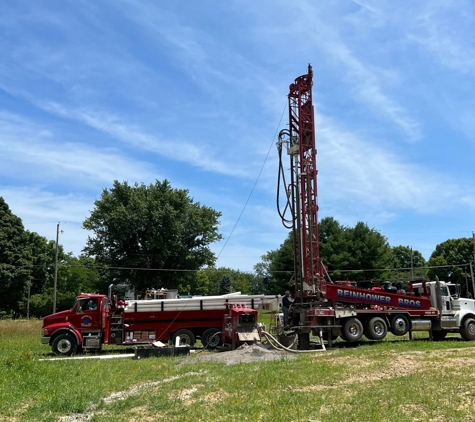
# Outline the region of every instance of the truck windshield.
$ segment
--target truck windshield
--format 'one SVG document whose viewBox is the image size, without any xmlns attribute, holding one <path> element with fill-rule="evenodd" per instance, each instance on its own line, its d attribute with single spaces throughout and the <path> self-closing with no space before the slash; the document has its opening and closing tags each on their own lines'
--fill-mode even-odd
<svg viewBox="0 0 475 422">
<path fill-rule="evenodd" d="M 441 296 L 450 296 L 449 290 L 448 290 L 447 286 L 441 286 L 440 291 L 441 289 Z"/>
<path fill-rule="evenodd" d="M 78 305 L 77 309 L 77 313 L 81 313 L 85 311 L 93 311 L 97 310 L 98 300 L 99 299 L 83 298 L 85 299 L 80 299 Z"/>
</svg>

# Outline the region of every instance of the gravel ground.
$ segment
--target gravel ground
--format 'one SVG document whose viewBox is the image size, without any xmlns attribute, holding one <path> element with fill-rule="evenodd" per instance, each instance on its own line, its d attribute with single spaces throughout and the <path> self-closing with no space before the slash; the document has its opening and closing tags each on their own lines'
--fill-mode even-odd
<svg viewBox="0 0 475 422">
<path fill-rule="evenodd" d="M 229 365 L 244 363 L 251 363 L 263 361 L 286 359 L 295 359 L 296 355 L 284 351 L 280 351 L 270 347 L 260 344 L 255 344 L 249 345 L 245 344 L 233 351 L 219 352 L 202 352 L 189 358 L 184 359 L 181 365 L 185 364 L 199 362 L 220 362 Z"/>
</svg>

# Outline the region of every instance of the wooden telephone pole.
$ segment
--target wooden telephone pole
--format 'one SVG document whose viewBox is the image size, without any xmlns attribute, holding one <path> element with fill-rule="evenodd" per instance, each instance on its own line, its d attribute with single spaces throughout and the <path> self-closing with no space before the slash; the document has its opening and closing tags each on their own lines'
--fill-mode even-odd
<svg viewBox="0 0 475 422">
<path fill-rule="evenodd" d="M 53 305 L 53 313 L 56 313 L 56 301 L 57 283 L 58 257 L 59 243 L 58 245 L 59 239 L 59 231 L 60 223 L 57 223 L 56 239 L 55 250 L 55 256 L 54 277 L 54 284 Z"/>
</svg>

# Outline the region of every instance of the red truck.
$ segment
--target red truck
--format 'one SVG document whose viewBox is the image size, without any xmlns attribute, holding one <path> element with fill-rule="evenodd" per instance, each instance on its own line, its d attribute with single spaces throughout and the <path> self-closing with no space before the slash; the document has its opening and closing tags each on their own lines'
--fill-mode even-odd
<svg viewBox="0 0 475 422">
<path fill-rule="evenodd" d="M 310 64 L 307 73 L 298 77 L 289 87 L 288 102 L 289 121 L 287 128 L 280 131 L 277 145 L 279 157 L 278 210 L 285 227 L 292 230 L 294 261 L 293 281 L 295 290 L 295 299 L 292 306 L 292 321 L 285 321 L 283 325 L 288 326 L 298 335 L 300 350 L 309 348 L 311 334 L 322 337 L 327 334 L 329 340 L 340 335 L 345 341 L 357 341 L 364 335 L 371 340 L 382 340 L 388 331 L 398 336 L 415 331 L 428 331 L 433 339 L 442 339 L 449 333 L 459 333 L 464 340 L 475 341 L 475 300 L 460 297 L 460 289 L 455 285 L 441 281 L 411 280 L 407 293 L 389 281 L 369 289 L 364 289 L 349 281 L 333 282 L 320 256 L 318 214 L 319 210 L 317 180 L 317 152 L 315 139 L 316 127 L 312 98 L 313 72 Z M 290 160 L 290 178 L 284 175 L 283 153 L 285 149 Z M 285 187 L 285 196 L 279 196 L 279 186 Z M 284 204 L 280 204 L 279 198 L 285 198 Z M 337 254 L 344 251 L 335 250 L 331 252 Z M 455 293 L 451 292 L 450 288 L 456 288 Z"/>
<path fill-rule="evenodd" d="M 41 343 L 50 345 L 54 353 L 60 355 L 70 355 L 86 349 L 97 351 L 104 345 L 145 345 L 158 341 L 176 343 L 178 337 L 180 344 L 193 347 L 198 337 L 204 346 L 211 349 L 221 346 L 233 349 L 241 344 L 255 341 L 259 339 L 257 327 L 258 309 L 270 297 L 234 294 L 230 295 L 197 297 L 181 299 L 140 300 L 123 302 L 117 300 L 117 296 L 112 296 L 110 287 L 109 296 L 98 294 L 81 294 L 72 309 L 48 315 L 43 320 Z M 273 297 L 273 301 L 279 300 Z"/>
<path fill-rule="evenodd" d="M 298 301 L 292 306 L 293 319 L 289 327 L 301 336 L 299 347 L 307 349 L 310 332 L 318 336 L 322 335 L 330 340 L 340 336 L 347 341 L 358 341 L 363 335 L 372 340 L 383 340 L 389 331 L 398 337 L 416 331 L 428 331 L 433 339 L 441 340 L 449 333 L 459 333 L 464 340 L 471 341 L 475 340 L 475 300 L 460 297 L 460 286 L 442 281 L 431 281 L 420 280 L 409 282 L 409 292 L 398 289 L 389 282 L 384 283 L 384 287 L 360 288 L 348 281 L 320 283 L 321 290 L 325 298 L 318 303 L 302 303 Z"/>
</svg>

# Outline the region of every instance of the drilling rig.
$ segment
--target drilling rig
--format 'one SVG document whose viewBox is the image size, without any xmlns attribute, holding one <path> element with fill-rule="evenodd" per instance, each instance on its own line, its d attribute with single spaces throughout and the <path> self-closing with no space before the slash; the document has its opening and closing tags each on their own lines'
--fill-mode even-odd
<svg viewBox="0 0 475 422">
<path fill-rule="evenodd" d="M 318 201 L 317 178 L 318 174 L 316 156 L 314 110 L 312 99 L 313 71 L 309 63 L 307 73 L 299 77 L 290 85 L 288 97 L 289 128 L 280 131 L 277 145 L 279 153 L 279 185 L 281 180 L 286 184 L 284 167 L 282 161 L 282 151 L 285 145 L 287 154 L 290 158 L 290 183 L 286 186 L 287 205 L 283 212 L 279 209 L 279 198 L 277 202 L 280 214 L 285 227 L 291 229 L 292 234 L 294 258 L 294 268 L 293 279 L 295 286 L 295 298 L 293 306 L 293 312 L 294 322 L 298 320 L 300 324 L 299 335 L 299 348 L 307 348 L 309 341 L 310 327 L 304 324 L 309 309 L 327 307 L 326 294 L 326 269 L 320 257 L 318 238 Z M 291 218 L 287 219 L 285 215 L 285 210 L 290 210 Z"/>
<path fill-rule="evenodd" d="M 321 344 L 325 337 L 329 343 L 340 335 L 344 341 L 359 341 L 364 334 L 369 340 L 383 340 L 389 331 L 395 336 L 412 335 L 412 331 L 428 331 L 431 338 L 441 340 L 449 333 L 459 333 L 466 340 L 475 340 L 475 300 L 460 297 L 460 286 L 442 281 L 410 280 L 408 293 L 389 281 L 368 289 L 357 287 L 356 283 L 348 281 L 332 281 L 320 255 L 318 236 L 317 152 L 315 142 L 315 127 L 312 97 L 313 71 L 309 64 L 307 73 L 299 77 L 290 85 L 288 97 L 289 123 L 288 129 L 281 130 L 277 144 L 279 155 L 279 176 L 277 202 L 279 213 L 285 227 L 291 230 L 294 256 L 294 269 L 291 281 L 295 289 L 292 307 L 292 322 L 288 328 L 298 336 L 298 347 L 303 350 L 311 348 L 310 334 L 318 336 Z M 282 154 L 284 148 L 290 160 L 290 182 L 286 182 Z M 281 181 L 285 187 L 286 206 L 281 210 L 279 196 Z M 290 212 L 290 218 L 285 217 Z"/>
</svg>

